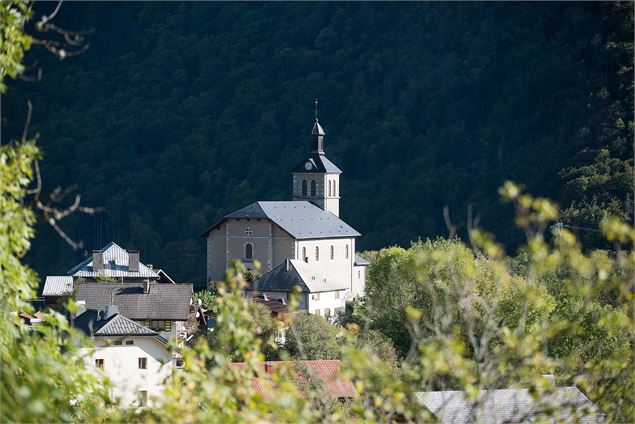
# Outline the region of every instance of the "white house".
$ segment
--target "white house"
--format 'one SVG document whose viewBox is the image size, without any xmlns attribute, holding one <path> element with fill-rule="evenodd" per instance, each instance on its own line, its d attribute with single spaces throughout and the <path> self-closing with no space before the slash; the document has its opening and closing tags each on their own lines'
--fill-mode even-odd
<svg viewBox="0 0 635 424">
<path fill-rule="evenodd" d="M 256 260 L 262 265 L 258 271 L 264 274 L 257 285 L 253 286 L 254 290 L 265 292 L 264 286 L 277 287 L 276 293 L 290 293 L 289 278 L 275 284 L 273 280 L 285 276 L 280 271 L 290 267 L 301 288 L 314 296 L 308 296 L 302 308 L 322 313 L 342 308 L 344 299 L 363 294 L 365 285 L 365 268 L 369 263 L 356 255 L 356 240 L 361 234 L 339 218 L 340 180 L 341 171 L 324 154 L 325 132 L 316 118 L 310 137 L 310 152 L 307 159 L 293 169 L 293 201 L 258 201 L 227 215 L 216 222 L 203 233 L 207 240 L 207 277 L 210 282 L 222 280 L 232 260 L 241 260 L 249 269 L 253 269 Z M 311 283 L 311 276 L 328 281 L 328 290 L 313 291 L 317 286 Z M 325 298 L 331 299 L 325 304 Z"/>
<path fill-rule="evenodd" d="M 73 326 L 83 331 L 93 339 L 94 345 L 80 350 L 88 366 L 101 369 L 111 382 L 110 395 L 111 400 L 126 406 L 160 405 L 166 380 L 171 376 L 173 369 L 182 367 L 182 360 L 178 352 L 168 349 L 167 340 L 155 332 L 121 315 L 116 306 L 109 305 L 102 310 L 88 309 L 79 313 L 73 320 Z"/>
</svg>

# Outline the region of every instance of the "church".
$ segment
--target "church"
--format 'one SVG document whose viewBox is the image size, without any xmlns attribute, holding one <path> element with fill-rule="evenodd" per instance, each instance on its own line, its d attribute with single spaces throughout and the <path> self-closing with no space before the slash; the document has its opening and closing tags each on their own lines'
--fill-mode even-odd
<svg viewBox="0 0 635 424">
<path fill-rule="evenodd" d="M 326 157 L 324 149 L 325 132 L 318 120 L 317 115 L 309 139 L 309 156 L 292 170 L 292 201 L 259 201 L 246 206 L 221 218 L 202 234 L 207 240 L 207 282 L 222 281 L 231 260 L 239 260 L 248 268 L 263 274 L 251 283 L 247 291 L 247 297 L 261 296 L 286 300 L 296 285 L 301 291 L 300 307 L 314 314 L 330 316 L 343 312 L 346 300 L 363 294 L 365 285 L 365 269 L 369 262 L 356 255 L 356 240 L 361 234 L 339 218 L 340 183 L 339 178 L 342 171 Z M 256 270 L 254 264 L 257 260 L 260 264 L 260 269 Z"/>
</svg>

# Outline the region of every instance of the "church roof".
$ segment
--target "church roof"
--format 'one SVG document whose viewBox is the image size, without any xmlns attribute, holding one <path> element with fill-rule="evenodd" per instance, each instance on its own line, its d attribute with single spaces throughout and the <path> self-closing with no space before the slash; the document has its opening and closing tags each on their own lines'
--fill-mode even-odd
<svg viewBox="0 0 635 424">
<path fill-rule="evenodd" d="M 348 289 L 350 287 L 346 283 L 335 279 L 318 270 L 309 264 L 301 260 L 293 259 L 287 259 L 287 260 L 252 282 L 249 286 L 247 290 L 263 291 L 275 291 L 288 292 L 292 291 L 294 286 L 299 286 L 302 292 L 314 293 Z"/>
<path fill-rule="evenodd" d="M 227 219 L 269 219 L 296 239 L 312 239 L 323 238 L 354 237 L 361 236 L 358 232 L 332 213 L 324 210 L 307 201 L 259 201 L 251 204 L 239 210 L 227 215 L 221 220 L 206 230 L 203 235 L 207 235 L 211 230 Z"/>
<path fill-rule="evenodd" d="M 324 154 L 320 154 L 314 153 L 309 156 L 306 160 L 304 160 L 295 167 L 292 172 L 295 173 L 334 173 L 341 174 L 342 172 L 339 168 L 328 159 Z M 310 162 L 312 164 L 312 168 L 308 171 L 305 167 L 306 162 Z"/>
<path fill-rule="evenodd" d="M 317 120 L 316 118 L 316 120 L 312 129 L 311 135 L 326 135 L 324 130 Z"/>
</svg>

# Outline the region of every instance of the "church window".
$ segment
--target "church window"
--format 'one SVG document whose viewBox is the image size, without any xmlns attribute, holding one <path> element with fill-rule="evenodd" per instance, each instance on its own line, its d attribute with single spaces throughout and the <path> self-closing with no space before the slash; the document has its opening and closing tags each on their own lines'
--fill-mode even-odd
<svg viewBox="0 0 635 424">
<path fill-rule="evenodd" d="M 328 195 L 330 198 L 331 194 L 331 187 L 332 183 L 329 179 L 328 186 Z"/>
<path fill-rule="evenodd" d="M 334 197 L 338 196 L 336 194 L 336 181 L 333 181 L 333 195 Z"/>
<path fill-rule="evenodd" d="M 334 247 L 332 244 L 330 247 L 330 259 L 333 260 L 334 258 Z"/>
<path fill-rule="evenodd" d="M 302 258 L 304 261 L 308 263 L 308 258 L 306 250 L 306 247 L 303 247 L 302 250 Z"/>
<path fill-rule="evenodd" d="M 316 246 L 315 251 L 315 260 L 318 261 L 319 261 L 319 247 Z"/>
<path fill-rule="evenodd" d="M 307 180 L 303 180 L 302 183 L 302 196 L 307 196 Z"/>
<path fill-rule="evenodd" d="M 312 180 L 311 183 L 311 196 L 314 197 L 316 196 L 317 190 L 317 184 L 315 180 Z"/>
<path fill-rule="evenodd" d="M 250 226 L 246 227 L 244 231 L 246 236 L 251 236 L 253 234 L 253 230 Z"/>
<path fill-rule="evenodd" d="M 345 247 L 345 258 L 348 259 L 349 257 L 349 247 L 347 244 Z"/>
<path fill-rule="evenodd" d="M 361 270 L 358 270 L 358 279 L 361 279 Z"/>
<path fill-rule="evenodd" d="M 251 243 L 246 243 L 244 249 L 244 258 L 247 259 L 252 259 L 253 257 L 253 244 Z"/>
</svg>

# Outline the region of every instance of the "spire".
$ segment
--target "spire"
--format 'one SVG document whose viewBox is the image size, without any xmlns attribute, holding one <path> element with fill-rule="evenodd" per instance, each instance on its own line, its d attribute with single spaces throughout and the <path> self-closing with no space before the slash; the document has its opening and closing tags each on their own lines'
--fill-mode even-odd
<svg viewBox="0 0 635 424">
<path fill-rule="evenodd" d="M 319 123 L 318 118 L 318 101 L 316 98 L 315 103 L 315 122 L 312 129 L 311 134 L 310 148 L 312 153 L 317 153 L 324 154 L 323 146 L 325 131 Z"/>
</svg>

